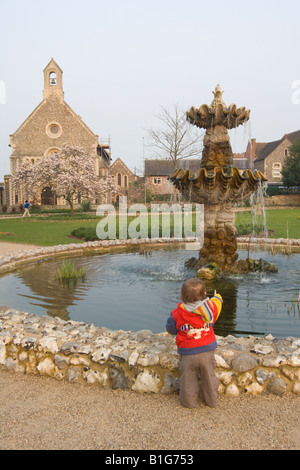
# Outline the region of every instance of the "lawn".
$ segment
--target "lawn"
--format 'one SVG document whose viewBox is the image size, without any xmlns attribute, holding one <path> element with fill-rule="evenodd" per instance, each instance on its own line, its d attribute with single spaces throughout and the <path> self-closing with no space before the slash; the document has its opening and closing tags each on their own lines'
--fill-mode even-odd
<svg viewBox="0 0 300 470">
<path fill-rule="evenodd" d="M 288 231 L 288 237 L 296 239 L 300 238 L 300 209 L 290 208 L 292 209 L 272 209 L 266 210 L 266 224 L 268 230 L 273 231 L 269 235 L 270 238 L 287 238 L 287 229 Z M 240 224 L 241 225 L 252 224 L 252 215 L 251 211 L 246 211 L 244 212 L 238 212 L 236 215 L 236 225 Z M 262 216 L 258 216 L 258 223 L 262 225 L 263 218 Z"/>
<path fill-rule="evenodd" d="M 83 220 L 83 217 L 73 219 L 68 216 L 62 217 L 58 220 L 50 216 L 45 219 L 41 218 L 14 218 L 0 219 L 0 241 L 5 241 L 19 243 L 26 243 L 35 245 L 48 246 L 59 244 L 67 244 L 82 241 L 69 236 L 73 230 L 80 227 L 95 228 L 100 218 Z M 266 211 L 267 228 L 273 232 L 269 235 L 273 238 L 287 238 L 287 227 L 290 238 L 300 238 L 300 209 L 293 209 L 271 209 Z M 252 218 L 251 211 L 236 213 L 236 224 L 252 224 Z M 3 232 L 11 232 L 14 236 L 2 235 Z"/>
<path fill-rule="evenodd" d="M 60 244 L 76 243 L 81 241 L 70 237 L 71 231 L 80 226 L 95 227 L 98 221 L 94 220 L 52 220 L 48 218 L 44 220 L 41 218 L 35 218 L 18 218 L 0 219 L 0 233 L 5 232 L 9 232 L 13 233 L 13 236 L 6 236 L 0 235 L 0 241 L 5 241 L 19 243 L 23 243 L 44 246 L 50 246 Z"/>
</svg>

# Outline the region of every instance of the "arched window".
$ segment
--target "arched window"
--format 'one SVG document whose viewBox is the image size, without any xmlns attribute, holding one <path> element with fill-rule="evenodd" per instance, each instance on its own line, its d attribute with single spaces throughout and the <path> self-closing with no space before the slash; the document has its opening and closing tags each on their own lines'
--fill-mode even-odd
<svg viewBox="0 0 300 470">
<path fill-rule="evenodd" d="M 56 85 L 57 81 L 56 80 L 56 74 L 55 72 L 51 72 L 49 76 L 49 82 L 51 86 Z"/>
<path fill-rule="evenodd" d="M 124 178 L 124 186 L 127 187 L 127 175 L 125 175 Z"/>
<path fill-rule="evenodd" d="M 121 186 L 121 175 L 119 172 L 117 176 L 118 178 L 118 185 Z"/>
<path fill-rule="evenodd" d="M 273 166 L 273 176 L 274 178 L 278 177 L 279 179 L 281 172 L 281 164 L 279 163 L 274 163 Z"/>
</svg>

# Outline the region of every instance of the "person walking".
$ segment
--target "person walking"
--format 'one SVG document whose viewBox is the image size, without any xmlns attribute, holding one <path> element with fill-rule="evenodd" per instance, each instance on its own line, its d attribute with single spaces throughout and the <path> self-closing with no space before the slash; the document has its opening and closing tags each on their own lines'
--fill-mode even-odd
<svg viewBox="0 0 300 470">
<path fill-rule="evenodd" d="M 30 203 L 28 200 L 26 200 L 24 206 L 25 211 L 24 212 L 23 217 L 27 216 L 30 217 L 29 209 Z"/>
</svg>

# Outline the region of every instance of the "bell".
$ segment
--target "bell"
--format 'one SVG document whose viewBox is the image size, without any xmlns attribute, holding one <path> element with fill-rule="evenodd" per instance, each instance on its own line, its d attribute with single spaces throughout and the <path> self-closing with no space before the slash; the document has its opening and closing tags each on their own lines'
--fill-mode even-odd
<svg viewBox="0 0 300 470">
<path fill-rule="evenodd" d="M 55 85 L 56 83 L 56 79 L 55 78 L 51 78 L 50 83 L 50 85 Z"/>
</svg>

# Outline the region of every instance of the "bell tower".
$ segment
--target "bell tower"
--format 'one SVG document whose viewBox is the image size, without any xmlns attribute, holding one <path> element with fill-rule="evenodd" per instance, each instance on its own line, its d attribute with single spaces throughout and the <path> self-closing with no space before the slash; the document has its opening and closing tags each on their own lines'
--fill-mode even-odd
<svg viewBox="0 0 300 470">
<path fill-rule="evenodd" d="M 64 94 L 62 86 L 62 75 L 63 73 L 61 69 L 54 60 L 53 57 L 42 73 L 44 73 L 44 82 L 43 99 L 45 99 L 49 94 L 54 93 L 60 97 L 60 98 L 64 99 Z"/>
</svg>

